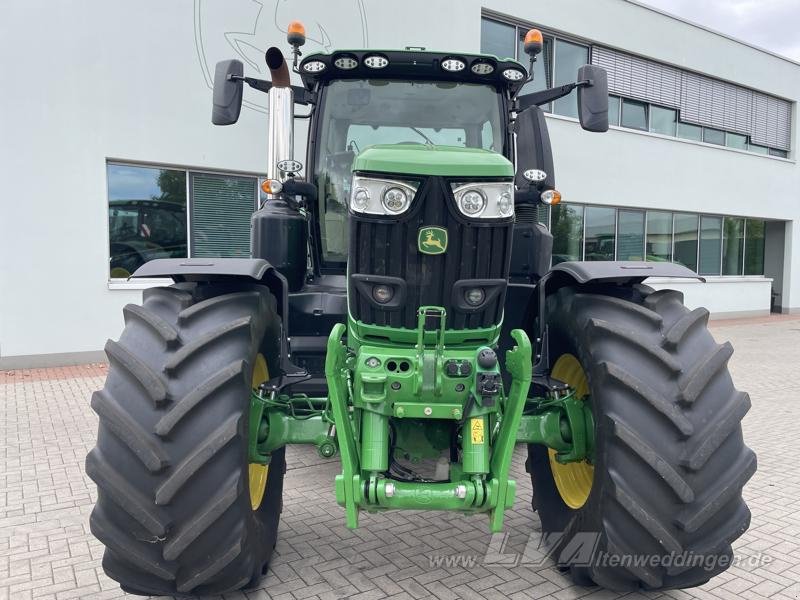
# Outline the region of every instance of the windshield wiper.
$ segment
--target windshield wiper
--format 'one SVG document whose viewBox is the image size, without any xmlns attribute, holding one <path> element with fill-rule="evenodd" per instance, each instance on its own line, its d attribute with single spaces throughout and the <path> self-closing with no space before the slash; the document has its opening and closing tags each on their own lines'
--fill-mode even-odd
<svg viewBox="0 0 800 600">
<path fill-rule="evenodd" d="M 408 127 L 411 129 L 423 138 L 425 139 L 427 145 L 435 145 L 433 141 L 419 129 L 415 127 L 411 126 Z"/>
</svg>

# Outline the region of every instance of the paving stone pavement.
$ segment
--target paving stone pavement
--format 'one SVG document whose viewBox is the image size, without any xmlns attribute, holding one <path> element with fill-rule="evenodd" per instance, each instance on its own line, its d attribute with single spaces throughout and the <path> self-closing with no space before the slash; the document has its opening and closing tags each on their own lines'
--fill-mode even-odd
<svg viewBox="0 0 800 600">
<path fill-rule="evenodd" d="M 750 392 L 753 406 L 744 421 L 745 439 L 759 455 L 759 469 L 744 491 L 753 515 L 751 528 L 734 545 L 740 557 L 768 556 L 769 564 L 735 566 L 702 587 L 662 594 L 617 594 L 573 585 L 549 563 L 536 567 L 502 567 L 482 564 L 488 541 L 485 517 L 435 513 L 399 512 L 362 516 L 360 529 L 351 532 L 344 527 L 343 512 L 333 500 L 332 481 L 339 463 L 318 458 L 313 449 L 290 448 L 280 535 L 271 570 L 258 590 L 226 595 L 223 600 L 355 598 L 359 599 L 480 598 L 611 599 L 615 598 L 800 599 L 800 470 L 797 466 L 797 426 L 800 416 L 800 326 L 800 318 L 713 323 L 712 330 L 718 341 L 731 340 L 737 350 L 730 363 L 737 386 Z M 98 420 L 89 407 L 90 393 L 103 385 L 104 365 L 0 373 L 0 600 L 66 600 L 70 598 L 107 599 L 128 597 L 100 569 L 102 546 L 89 534 L 88 517 L 97 492 L 83 472 L 84 457 L 93 444 Z M 506 552 L 523 550 L 530 532 L 538 533 L 540 523 L 530 507 L 531 494 L 521 446 L 514 457 L 513 475 L 518 481 L 516 507 L 508 513 L 507 528 L 511 533 Z M 430 557 L 476 557 L 474 566 L 434 566 Z"/>
</svg>

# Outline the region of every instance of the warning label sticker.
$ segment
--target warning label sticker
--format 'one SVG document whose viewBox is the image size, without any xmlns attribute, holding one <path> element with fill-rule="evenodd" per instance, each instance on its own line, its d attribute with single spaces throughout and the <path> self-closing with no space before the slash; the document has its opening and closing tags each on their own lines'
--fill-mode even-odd
<svg viewBox="0 0 800 600">
<path fill-rule="evenodd" d="M 484 422 L 483 418 L 472 418 L 470 426 L 471 434 L 471 440 L 473 444 L 484 444 Z"/>
</svg>

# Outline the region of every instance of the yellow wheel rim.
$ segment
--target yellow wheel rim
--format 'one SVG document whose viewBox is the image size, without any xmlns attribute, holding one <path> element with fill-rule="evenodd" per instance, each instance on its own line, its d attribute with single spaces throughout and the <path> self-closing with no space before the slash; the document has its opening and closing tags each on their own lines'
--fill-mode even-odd
<svg viewBox="0 0 800 600">
<path fill-rule="evenodd" d="M 120 267 L 113 267 L 110 272 L 110 278 L 115 279 L 119 279 L 123 278 L 127 279 L 130 278 L 131 273 L 127 269 Z"/>
<path fill-rule="evenodd" d="M 550 466 L 557 489 L 564 503 L 572 509 L 577 509 L 583 506 L 589 497 L 592 486 L 594 471 L 594 467 L 585 461 L 563 464 L 556 460 L 556 451 L 548 448 Z M 559 357 L 554 366 L 551 373 L 552 377 L 566 383 L 575 390 L 576 399 L 581 399 L 587 395 L 589 391 L 588 379 L 578 359 L 573 354 L 564 354 Z"/>
<path fill-rule="evenodd" d="M 257 510 L 262 503 L 266 487 L 268 476 L 268 465 L 264 465 L 256 463 L 249 463 L 249 492 L 252 510 Z M 265 357 L 259 353 L 256 358 L 252 378 L 252 388 L 255 389 L 262 383 L 269 380 L 269 373 Z"/>
</svg>

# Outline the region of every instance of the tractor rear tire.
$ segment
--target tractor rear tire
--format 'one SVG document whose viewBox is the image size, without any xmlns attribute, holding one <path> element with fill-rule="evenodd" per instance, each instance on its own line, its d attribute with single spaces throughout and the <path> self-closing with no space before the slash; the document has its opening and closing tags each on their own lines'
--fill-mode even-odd
<svg viewBox="0 0 800 600">
<path fill-rule="evenodd" d="M 669 290 L 655 291 L 646 286 L 597 286 L 577 288 L 564 287 L 547 299 L 551 367 L 563 356 L 574 355 L 584 374 L 595 424 L 595 455 L 587 492 L 576 501 L 561 490 L 580 490 L 553 477 L 557 470 L 546 447 L 529 445 L 529 467 L 533 483 L 533 508 L 537 511 L 554 560 L 580 585 L 598 585 L 616 591 L 675 589 L 701 585 L 730 566 L 732 555 L 731 543 L 749 527 L 750 513 L 742 498 L 742 488 L 756 470 L 756 455 L 744 444 L 740 422 L 750 407 L 748 394 L 736 390 L 726 365 L 733 351 L 729 343 L 718 345 L 707 330 L 708 310 L 687 310 L 680 292 Z"/>
<path fill-rule="evenodd" d="M 97 445 L 86 457 L 86 472 L 97 484 L 98 498 L 90 518 L 90 530 L 105 546 L 103 568 L 125 591 L 145 595 L 212 595 L 231 591 L 256 583 L 265 571 L 277 538 L 285 464 L 283 448 L 272 454 L 263 499 L 257 509 L 251 507 L 248 450 L 248 425 L 251 388 L 259 354 L 269 366 L 278 366 L 280 333 L 275 300 L 268 290 L 259 285 L 186 283 L 144 291 L 144 305 L 127 305 L 124 310 L 126 326 L 118 342 L 109 341 L 105 348 L 111 365 L 104 388 L 93 395 L 91 405 L 100 418 Z"/>
</svg>

